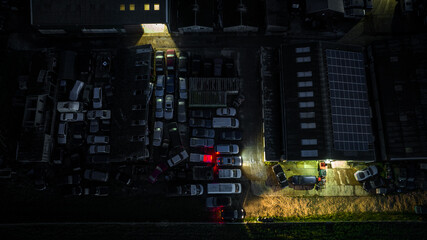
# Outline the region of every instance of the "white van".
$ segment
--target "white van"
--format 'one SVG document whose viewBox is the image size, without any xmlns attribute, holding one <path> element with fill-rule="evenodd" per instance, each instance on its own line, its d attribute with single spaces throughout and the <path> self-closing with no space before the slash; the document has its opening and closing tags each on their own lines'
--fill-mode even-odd
<svg viewBox="0 0 427 240">
<path fill-rule="evenodd" d="M 84 82 L 77 80 L 74 86 L 70 92 L 69 97 L 70 100 L 73 101 L 77 101 L 79 97 L 80 93 L 82 90 L 85 84 Z"/>
<path fill-rule="evenodd" d="M 213 121 L 212 124 L 213 128 L 239 128 L 239 123 L 238 119 L 226 117 L 214 117 L 212 121 Z"/>
<path fill-rule="evenodd" d="M 211 184 L 207 184 L 207 193 L 210 194 L 237 194 L 241 193 L 241 184 L 239 183 L 209 183 Z"/>
</svg>

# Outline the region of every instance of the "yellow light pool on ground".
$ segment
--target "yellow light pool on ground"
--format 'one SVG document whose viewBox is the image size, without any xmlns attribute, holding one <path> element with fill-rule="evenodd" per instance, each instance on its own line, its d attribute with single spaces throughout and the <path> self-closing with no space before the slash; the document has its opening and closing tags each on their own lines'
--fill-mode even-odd
<svg viewBox="0 0 427 240">
<path fill-rule="evenodd" d="M 141 24 L 141 26 L 144 32 L 144 34 L 155 34 L 164 33 L 169 34 L 167 26 L 164 24 Z"/>
</svg>

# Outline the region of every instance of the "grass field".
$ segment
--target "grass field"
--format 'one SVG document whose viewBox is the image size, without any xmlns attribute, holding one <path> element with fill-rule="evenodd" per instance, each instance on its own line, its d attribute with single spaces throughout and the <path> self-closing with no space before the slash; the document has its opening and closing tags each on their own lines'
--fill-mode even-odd
<svg viewBox="0 0 427 240">
<path fill-rule="evenodd" d="M 379 221 L 383 220 L 388 221 L 392 220 L 396 221 L 401 220 L 415 220 L 419 218 L 414 213 L 415 205 L 427 204 L 427 193 L 420 192 L 418 193 L 410 193 L 404 194 L 383 196 L 351 197 L 297 197 L 271 196 L 253 197 L 247 200 L 244 208 L 246 211 L 247 220 L 253 220 L 259 217 L 274 217 L 278 220 L 285 221 L 370 221 L 372 220 Z"/>
</svg>

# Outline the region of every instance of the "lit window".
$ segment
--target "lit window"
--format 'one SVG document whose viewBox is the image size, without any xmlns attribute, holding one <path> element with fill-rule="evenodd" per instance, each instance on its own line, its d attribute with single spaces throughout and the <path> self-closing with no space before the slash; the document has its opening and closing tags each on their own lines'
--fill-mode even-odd
<svg viewBox="0 0 427 240">
<path fill-rule="evenodd" d="M 149 11 L 150 9 L 150 4 L 144 4 L 144 9 L 145 11 Z"/>
<path fill-rule="evenodd" d="M 299 102 L 299 107 L 302 108 L 307 108 L 314 107 L 314 102 L 312 101 L 308 102 Z"/>
<path fill-rule="evenodd" d="M 299 63 L 311 62 L 311 57 L 309 56 L 305 57 L 298 57 L 296 58 L 296 62 Z"/>
<path fill-rule="evenodd" d="M 135 11 L 135 4 L 129 4 L 129 10 L 131 11 Z"/>
<path fill-rule="evenodd" d="M 301 139 L 301 144 L 304 145 L 317 145 L 317 139 Z"/>
<path fill-rule="evenodd" d="M 120 11 L 125 11 L 126 9 L 125 4 L 120 4 Z"/>
<path fill-rule="evenodd" d="M 315 112 L 300 112 L 300 117 L 301 119 L 314 118 L 315 116 Z"/>
<path fill-rule="evenodd" d="M 310 52 L 310 47 L 300 47 L 295 49 L 296 51 L 296 53 L 306 53 Z"/>
<path fill-rule="evenodd" d="M 316 123 L 301 123 L 301 129 L 312 129 L 316 128 Z"/>
<path fill-rule="evenodd" d="M 160 10 L 160 4 L 154 4 L 154 10 L 156 11 Z"/>
<path fill-rule="evenodd" d="M 307 71 L 303 72 L 297 72 L 297 77 L 311 77 L 312 75 L 312 71 Z"/>
<path fill-rule="evenodd" d="M 313 86 L 313 82 L 311 81 L 301 81 L 303 82 L 298 82 L 298 87 L 311 87 Z"/>
<path fill-rule="evenodd" d="M 298 97 L 302 98 L 307 97 L 313 97 L 314 95 L 313 91 L 309 91 L 305 92 L 298 92 Z"/>
<path fill-rule="evenodd" d="M 301 150 L 301 157 L 317 157 L 318 155 L 318 150 Z"/>
</svg>

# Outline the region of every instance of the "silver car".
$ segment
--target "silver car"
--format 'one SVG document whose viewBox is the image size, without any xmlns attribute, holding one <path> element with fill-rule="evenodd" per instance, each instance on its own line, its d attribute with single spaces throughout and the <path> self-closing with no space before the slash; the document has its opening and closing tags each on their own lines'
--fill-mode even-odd
<svg viewBox="0 0 427 240">
<path fill-rule="evenodd" d="M 242 166 L 242 160 L 241 156 L 230 156 L 228 157 L 217 157 L 217 165 L 220 166 Z"/>
<path fill-rule="evenodd" d="M 162 118 L 164 117 L 163 102 L 163 97 L 156 97 L 156 108 L 155 117 L 158 118 Z"/>
<path fill-rule="evenodd" d="M 218 152 L 220 153 L 218 154 L 235 154 L 239 153 L 239 146 L 235 144 L 220 144 L 215 146 L 215 151 Z"/>
<path fill-rule="evenodd" d="M 87 138 L 87 144 L 107 144 L 109 141 L 109 137 L 107 136 L 102 136 L 88 135 Z"/>
<path fill-rule="evenodd" d="M 89 149 L 89 153 L 92 154 L 98 154 L 103 153 L 105 154 L 110 153 L 110 145 L 90 145 Z"/>
<path fill-rule="evenodd" d="M 84 114 L 82 113 L 61 113 L 60 116 L 60 120 L 62 121 L 71 122 L 84 121 Z"/>
<path fill-rule="evenodd" d="M 173 111 L 174 113 L 173 104 L 173 95 L 169 94 L 167 94 L 165 100 L 165 109 L 164 118 L 167 120 L 171 120 L 173 117 Z"/>
<path fill-rule="evenodd" d="M 157 81 L 155 89 L 155 96 L 158 97 L 162 97 L 164 96 L 165 82 L 165 76 L 163 75 L 158 75 L 157 77 Z"/>
</svg>

